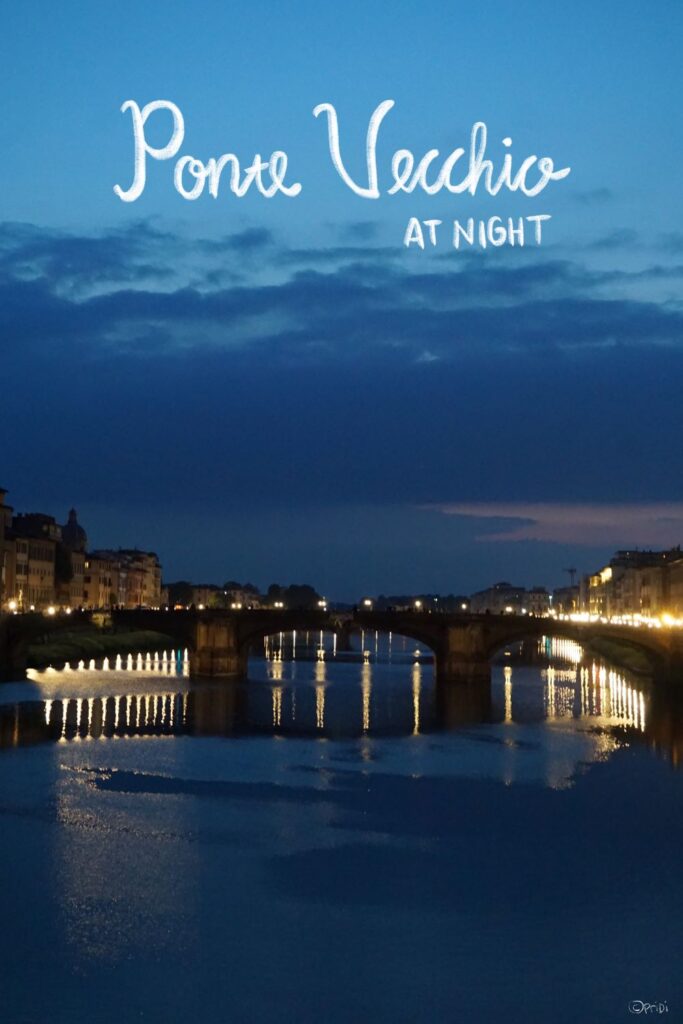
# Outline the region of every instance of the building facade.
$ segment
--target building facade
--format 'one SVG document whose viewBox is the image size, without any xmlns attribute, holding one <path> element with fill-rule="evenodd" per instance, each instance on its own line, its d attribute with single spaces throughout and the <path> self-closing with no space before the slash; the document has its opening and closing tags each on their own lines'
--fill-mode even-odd
<svg viewBox="0 0 683 1024">
<path fill-rule="evenodd" d="M 559 614 L 574 614 L 579 612 L 580 608 L 580 589 L 579 585 L 571 585 L 557 588 L 553 591 L 552 600 L 552 609 Z"/>
<path fill-rule="evenodd" d="M 13 514 L 12 508 L 5 503 L 6 491 L 0 487 L 0 607 L 12 611 L 44 610 L 48 608 L 62 609 L 126 607 L 159 607 L 161 603 L 161 567 L 156 553 L 130 549 L 88 551 L 88 539 L 85 531 L 78 521 L 76 510 L 71 508 L 66 524 L 60 526 L 52 516 L 41 513 Z"/>
<path fill-rule="evenodd" d="M 679 547 L 661 551 L 618 551 L 608 564 L 586 578 L 582 586 L 582 610 L 598 616 L 608 618 L 637 615 L 648 617 L 658 617 L 664 615 L 683 617 L 683 553 Z"/>
<path fill-rule="evenodd" d="M 120 599 L 120 587 L 118 561 L 108 552 L 96 551 L 87 555 L 84 560 L 83 606 L 88 609 L 101 609 L 113 607 L 123 603 Z"/>
<path fill-rule="evenodd" d="M 161 606 L 161 566 L 157 554 L 134 549 L 98 550 L 88 554 L 85 561 L 84 598 L 85 608 L 131 607 L 157 608 Z"/>
<path fill-rule="evenodd" d="M 499 582 L 491 587 L 473 594 L 470 599 L 470 610 L 475 613 L 506 614 L 522 614 L 522 609 L 526 609 L 526 589 L 522 587 L 516 587 L 507 582 Z"/>
<path fill-rule="evenodd" d="M 61 528 L 53 517 L 42 513 L 20 513 L 12 518 L 11 537 L 15 548 L 14 589 L 13 599 L 20 610 L 42 609 L 55 605 L 57 598 L 58 547 L 61 543 Z"/>
</svg>

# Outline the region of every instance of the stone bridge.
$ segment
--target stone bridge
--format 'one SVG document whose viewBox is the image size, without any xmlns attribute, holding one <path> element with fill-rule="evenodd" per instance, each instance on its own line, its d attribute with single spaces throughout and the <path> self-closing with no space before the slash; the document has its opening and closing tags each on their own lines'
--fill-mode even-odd
<svg viewBox="0 0 683 1024">
<path fill-rule="evenodd" d="M 606 623 L 583 623 L 528 616 L 430 613 L 426 611 L 386 611 L 364 610 L 344 613 L 322 610 L 287 609 L 158 611 L 141 609 L 113 611 L 112 620 L 115 629 L 150 630 L 165 634 L 191 651 L 191 670 L 194 675 L 222 678 L 246 676 L 249 651 L 261 644 L 266 636 L 282 633 L 326 630 L 337 634 L 340 649 L 349 649 L 350 634 L 358 630 L 389 632 L 411 638 L 427 646 L 433 653 L 437 680 L 459 682 L 489 678 L 491 659 L 499 650 L 516 642 L 550 635 L 573 640 L 584 646 L 604 638 L 646 654 L 653 678 L 683 687 L 683 630 L 619 626 Z M 21 678 L 26 667 L 26 647 L 35 637 L 76 625 L 72 620 L 50 619 L 38 614 L 0 617 L 0 678 Z"/>
<path fill-rule="evenodd" d="M 518 641 L 550 636 L 567 638 L 585 646 L 598 639 L 608 639 L 646 654 L 654 678 L 683 686 L 683 630 L 620 626 L 600 622 L 584 623 L 530 616 L 458 614 L 451 615 L 421 611 L 385 611 L 365 610 L 348 613 L 320 610 L 269 609 L 245 610 L 235 611 L 214 610 L 181 612 L 123 611 L 113 613 L 115 625 L 136 629 L 153 629 L 173 637 L 191 650 L 191 670 L 194 675 L 216 677 L 238 677 L 246 675 L 249 652 L 267 636 L 282 632 L 327 630 L 337 634 L 342 648 L 347 647 L 350 634 L 358 630 L 389 632 L 416 640 L 430 648 L 434 656 L 436 676 L 439 681 L 460 682 L 490 678 L 491 659 L 498 651 Z"/>
</svg>

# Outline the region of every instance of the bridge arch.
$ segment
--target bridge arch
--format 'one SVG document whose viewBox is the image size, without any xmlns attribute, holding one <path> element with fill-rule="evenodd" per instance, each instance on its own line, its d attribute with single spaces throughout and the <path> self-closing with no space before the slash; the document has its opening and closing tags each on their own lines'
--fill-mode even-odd
<svg viewBox="0 0 683 1024">
<path fill-rule="evenodd" d="M 291 622 L 251 626 L 242 633 L 241 647 L 246 673 L 249 658 L 259 654 L 263 651 L 262 644 L 271 641 L 271 650 L 279 650 L 278 637 L 283 639 L 282 652 L 289 654 L 295 649 L 297 658 L 315 658 L 324 637 L 328 638 L 324 644 L 325 660 L 329 660 L 332 653 L 331 637 L 335 637 L 334 652 L 336 656 L 362 659 L 363 655 L 369 655 L 372 661 L 387 662 L 397 665 L 401 664 L 409 671 L 417 654 L 427 672 L 436 671 L 437 654 L 432 637 L 419 630 L 412 630 L 410 634 L 393 629 L 387 630 L 355 622 L 352 618 L 331 617 L 328 622 L 321 624 L 317 619 L 313 622 L 300 619 L 296 626 Z M 387 647 L 387 637 L 393 637 L 393 642 Z M 365 639 L 362 643 L 358 642 L 363 634 Z"/>
<path fill-rule="evenodd" d="M 433 636 L 426 634 L 419 630 L 408 630 L 400 628 L 388 628 L 360 623 L 351 620 L 348 624 L 344 624 L 338 632 L 338 637 L 348 637 L 365 635 L 366 639 L 365 650 L 368 650 L 368 637 L 375 636 L 391 637 L 393 644 L 398 640 L 404 640 L 412 645 L 419 644 L 426 649 L 431 656 L 436 658 L 436 650 Z"/>
<path fill-rule="evenodd" d="M 495 627 L 485 636 L 483 654 L 490 662 L 499 651 L 516 643 L 546 637 L 570 640 L 589 650 L 593 642 L 605 641 L 636 652 L 645 657 L 654 675 L 664 670 L 669 661 L 669 652 L 656 631 L 645 627 L 628 631 L 608 623 L 578 623 L 567 620 L 529 617 L 524 619 L 516 618 L 508 624 L 499 620 Z"/>
</svg>

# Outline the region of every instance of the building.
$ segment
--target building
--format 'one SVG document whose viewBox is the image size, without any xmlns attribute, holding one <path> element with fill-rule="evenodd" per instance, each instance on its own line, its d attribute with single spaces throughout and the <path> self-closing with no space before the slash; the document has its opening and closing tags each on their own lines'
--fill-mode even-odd
<svg viewBox="0 0 683 1024">
<path fill-rule="evenodd" d="M 582 610 L 604 618 L 638 615 L 654 617 L 666 614 L 677 616 L 683 615 L 683 553 L 679 547 L 661 551 L 638 551 L 623 550 L 616 552 L 608 564 L 586 578 L 582 587 Z"/>
<path fill-rule="evenodd" d="M 677 618 L 683 618 L 683 556 L 670 561 L 667 568 L 668 582 L 668 591 L 667 596 L 668 612 L 673 616 Z"/>
<path fill-rule="evenodd" d="M 524 607 L 528 613 L 541 616 L 549 613 L 551 605 L 551 596 L 548 590 L 544 587 L 533 587 L 526 591 Z"/>
<path fill-rule="evenodd" d="M 0 487 L 0 606 L 12 610 L 40 610 L 50 607 L 61 608 L 160 607 L 161 603 L 161 568 L 157 554 L 136 549 L 98 550 L 88 553 L 88 535 L 79 522 L 76 510 L 72 508 L 64 525 L 59 525 L 53 517 L 42 513 L 14 514 L 12 508 L 5 504 L 6 491 Z"/>
<path fill-rule="evenodd" d="M 157 555 L 153 552 L 141 551 L 137 549 L 118 549 L 119 570 L 125 583 L 122 589 L 123 603 L 126 607 L 143 607 L 158 608 L 161 604 L 161 566 Z"/>
<path fill-rule="evenodd" d="M 139 607 L 157 608 L 161 606 L 161 568 L 157 554 L 136 549 L 96 550 L 86 557 L 85 579 L 84 586 L 86 608 L 100 608 L 117 606 L 130 608 Z"/>
<path fill-rule="evenodd" d="M 89 609 L 100 609 L 114 607 L 121 604 L 120 593 L 119 564 L 117 560 L 107 551 L 96 551 L 86 555 L 84 559 L 83 598 L 83 606 Z"/>
<path fill-rule="evenodd" d="M 11 538 L 14 545 L 14 592 L 10 598 L 16 602 L 19 609 L 42 609 L 54 605 L 57 599 L 57 582 L 62 580 L 66 571 L 63 560 L 58 558 L 58 550 L 61 546 L 61 528 L 52 516 L 41 513 L 21 513 L 12 517 Z"/>
<path fill-rule="evenodd" d="M 522 614 L 547 615 L 550 609 L 551 597 L 547 589 L 543 587 L 535 587 L 528 589 L 521 587 L 516 587 L 506 582 L 500 582 L 487 589 L 473 594 L 469 600 L 469 610 L 475 613 L 506 614 Z"/>
<path fill-rule="evenodd" d="M 557 588 L 553 591 L 552 600 L 552 608 L 559 614 L 573 614 L 578 612 L 580 608 L 580 589 L 579 584 Z"/>
<path fill-rule="evenodd" d="M 470 611 L 477 613 L 506 614 L 522 614 L 522 611 L 527 609 L 526 601 L 527 593 L 525 588 L 512 586 L 509 582 L 499 582 L 491 587 L 473 594 L 470 599 Z"/>
<path fill-rule="evenodd" d="M 78 522 L 76 509 L 71 509 L 66 523 L 61 527 L 62 543 L 65 554 L 65 561 L 68 560 L 68 579 L 63 580 L 57 589 L 57 602 L 61 607 L 81 608 L 85 602 L 84 582 L 87 545 L 87 534 L 83 528 Z"/>
<path fill-rule="evenodd" d="M 197 607 L 226 607 L 228 603 L 227 595 L 222 588 L 214 584 L 195 584 L 191 586 L 191 593 L 190 604 L 194 604 Z"/>
<path fill-rule="evenodd" d="M 250 584 L 239 584 L 234 582 L 230 582 L 225 584 L 222 589 L 223 601 L 226 607 L 258 608 L 262 606 L 261 596 L 256 587 Z M 315 595 L 317 604 L 317 595 Z"/>
</svg>

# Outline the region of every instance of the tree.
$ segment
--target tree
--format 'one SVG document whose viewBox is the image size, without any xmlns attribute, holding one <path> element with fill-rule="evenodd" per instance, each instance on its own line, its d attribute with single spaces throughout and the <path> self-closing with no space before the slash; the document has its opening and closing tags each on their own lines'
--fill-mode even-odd
<svg viewBox="0 0 683 1024">
<path fill-rule="evenodd" d="M 193 598 L 193 589 L 191 584 L 186 581 L 180 581 L 168 584 L 169 604 L 172 607 L 176 605 L 191 605 Z"/>
</svg>

